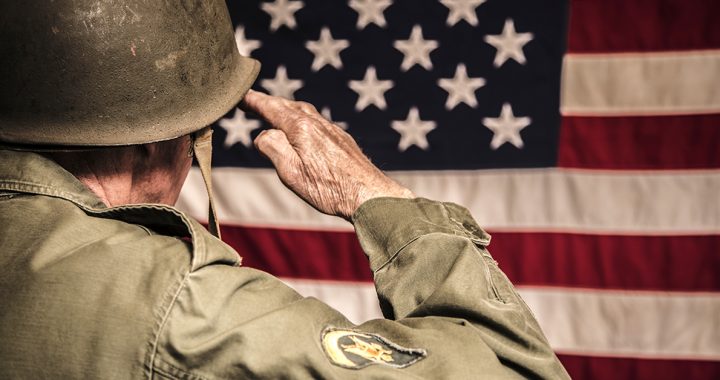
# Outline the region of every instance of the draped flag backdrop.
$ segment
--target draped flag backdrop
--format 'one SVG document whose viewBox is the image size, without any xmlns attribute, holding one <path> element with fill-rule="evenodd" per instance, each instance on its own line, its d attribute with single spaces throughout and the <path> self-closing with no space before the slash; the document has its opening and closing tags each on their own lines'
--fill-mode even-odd
<svg viewBox="0 0 720 380">
<path fill-rule="evenodd" d="M 493 236 L 490 251 L 530 305 L 571 376 L 581 379 L 720 379 L 720 91 L 720 2 L 713 0 L 289 0 L 229 1 L 239 51 L 264 63 L 255 89 L 310 102 L 354 136 L 373 162 L 421 196 L 464 204 Z M 278 275 L 303 294 L 320 298 L 339 309 L 355 322 L 381 317 L 366 261 L 347 221 L 316 213 L 282 186 L 270 166 L 252 147 L 252 140 L 265 126 L 250 115 L 232 111 L 216 125 L 214 179 L 224 240 L 244 256 L 244 264 Z M 199 171 L 192 170 L 178 205 L 199 219 L 206 219 L 206 197 Z"/>
</svg>

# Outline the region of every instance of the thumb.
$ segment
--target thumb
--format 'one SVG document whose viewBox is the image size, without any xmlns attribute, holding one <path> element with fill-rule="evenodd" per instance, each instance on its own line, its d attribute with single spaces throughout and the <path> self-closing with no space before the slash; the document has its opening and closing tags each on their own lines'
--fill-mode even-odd
<svg viewBox="0 0 720 380">
<path fill-rule="evenodd" d="M 289 142 L 284 132 L 275 129 L 263 130 L 255 139 L 254 144 L 257 150 L 272 162 L 281 178 L 285 177 L 294 172 L 294 168 L 300 160 L 297 154 Z"/>
</svg>

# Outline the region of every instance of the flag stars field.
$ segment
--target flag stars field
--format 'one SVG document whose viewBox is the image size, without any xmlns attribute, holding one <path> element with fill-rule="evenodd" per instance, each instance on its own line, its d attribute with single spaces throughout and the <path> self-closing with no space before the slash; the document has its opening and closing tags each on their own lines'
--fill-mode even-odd
<svg viewBox="0 0 720 380">
<path fill-rule="evenodd" d="M 421 24 L 414 24 L 406 40 L 396 35 L 391 45 L 402 54 L 403 58 L 398 68 L 402 72 L 407 72 L 417 65 L 430 74 L 435 68 L 430 55 L 441 47 L 440 41 L 425 38 Z M 470 77 L 465 63 L 461 62 L 456 64 L 454 77 L 436 79 L 434 83 L 448 94 L 443 108 L 450 113 L 463 103 L 472 109 L 478 109 L 479 103 L 475 92 L 487 85 L 486 77 Z M 533 40 L 534 34 L 530 32 L 517 32 L 513 18 L 506 18 L 500 34 L 485 34 L 482 38 L 495 52 L 493 62 L 494 68 L 500 68 L 510 59 L 524 66 L 527 62 L 524 50 L 525 45 Z M 379 80 L 377 67 L 372 64 L 367 67 L 363 79 L 348 81 L 348 88 L 357 94 L 354 109 L 360 113 L 372 105 L 382 111 L 388 110 L 388 105 L 385 94 L 396 85 L 392 75 Z M 525 144 L 519 132 L 531 123 L 530 117 L 515 117 L 507 98 L 504 102 L 499 117 L 491 117 L 487 114 L 480 115 L 482 124 L 494 133 L 490 146 L 494 151 L 507 142 L 520 150 Z M 309 70 L 317 72 L 328 66 L 340 71 L 344 68 L 340 53 L 351 47 L 350 40 L 334 38 L 331 26 L 325 25 L 320 30 L 316 40 L 307 40 L 304 47 L 314 55 Z M 390 121 L 390 127 L 401 134 L 398 149 L 401 153 L 414 145 L 425 151 L 430 147 L 425 134 L 437 127 L 441 115 L 434 115 L 436 120 L 428 121 L 419 120 L 419 106 L 412 106 L 405 121 Z M 357 14 L 356 27 L 359 33 L 372 24 L 382 28 L 387 28 L 386 10 L 393 5 L 393 0 L 350 0 L 346 5 Z M 272 18 L 268 29 L 273 32 L 284 26 L 290 29 L 298 28 L 295 13 L 305 7 L 305 2 L 298 0 L 274 0 L 260 3 L 260 8 Z M 449 29 L 464 21 L 473 28 L 479 27 L 479 8 L 489 0 L 439 0 L 448 11 L 445 23 Z M 273 95 L 293 99 L 295 92 L 305 85 L 302 79 L 289 79 L 285 65 L 280 64 L 273 78 L 262 79 L 259 84 Z M 246 39 L 244 27 L 238 26 L 235 35 L 239 51 L 245 56 L 262 46 L 261 41 Z M 322 109 L 323 115 L 331 119 L 329 106 Z M 228 133 L 228 139 L 244 139 Z M 345 129 L 348 123 L 336 123 Z"/>
<path fill-rule="evenodd" d="M 496 150 L 507 142 L 519 150 L 526 146 L 519 132 L 532 123 L 529 116 L 515 117 L 510 102 L 514 99 L 500 99 L 504 102 L 498 117 L 492 117 L 487 108 L 480 107 L 476 92 L 494 78 L 492 74 L 474 77 L 469 76 L 465 62 L 447 62 L 447 58 L 439 58 L 445 66 L 449 63 L 456 65 L 453 77 L 442 77 L 434 80 L 437 86 L 448 94 L 443 107 L 447 113 L 453 112 L 462 104 L 481 113 L 477 117 L 485 127 L 494 132 L 489 148 Z M 362 112 L 373 105 L 382 112 L 389 108 L 385 94 L 396 86 L 397 74 L 386 73 L 387 67 L 377 60 L 366 67 L 363 79 L 352 79 L 347 82 L 348 88 L 357 95 L 354 106 L 356 112 Z M 417 65 L 430 75 L 435 69 L 431 54 L 442 47 L 440 41 L 424 37 L 423 24 L 415 22 L 405 40 L 402 35 L 388 34 L 389 40 L 393 48 L 401 53 L 403 58 L 398 67 L 401 76 Z M 497 70 L 512 59 L 522 66 L 527 64 L 524 46 L 534 39 L 534 34 L 528 31 L 518 32 L 513 18 L 506 18 L 499 34 L 484 34 L 477 40 L 486 42 L 484 49 L 494 49 L 493 65 Z M 340 54 L 347 49 L 353 49 L 350 40 L 333 37 L 332 23 L 321 26 L 316 40 L 308 39 L 303 46 L 314 55 L 309 71 L 315 73 L 329 65 L 340 73 L 345 67 Z M 404 121 L 388 120 L 386 125 L 400 134 L 398 150 L 404 152 L 413 145 L 425 151 L 430 147 L 426 134 L 442 123 L 443 115 L 430 112 L 431 120 L 424 121 L 419 119 L 419 110 L 423 107 L 415 103 Z M 346 4 L 357 16 L 356 23 L 357 35 L 362 36 L 366 28 L 372 24 L 380 28 L 387 28 L 386 12 L 393 4 L 393 0 L 350 0 Z M 448 11 L 445 21 L 446 28 L 454 28 L 463 21 L 472 28 L 481 28 L 478 16 L 487 0 L 438 0 Z M 301 0 L 274 0 L 259 3 L 260 8 L 272 18 L 268 29 L 273 33 L 285 25 L 290 30 L 299 27 L 294 14 L 307 5 Z M 260 85 L 273 95 L 293 99 L 295 92 L 306 84 L 302 79 L 289 79 L 286 67 L 280 63 L 274 77 L 260 80 Z M 246 39 L 244 27 L 238 26 L 235 32 L 238 48 L 243 55 L 248 55 L 262 46 L 261 41 Z M 321 113 L 331 120 L 330 107 L 324 107 Z M 243 139 L 229 133 L 228 139 Z M 344 130 L 348 123 L 338 123 Z M 378 73 L 378 64 L 383 72 Z M 375 57 L 371 51 L 369 57 Z"/>
</svg>

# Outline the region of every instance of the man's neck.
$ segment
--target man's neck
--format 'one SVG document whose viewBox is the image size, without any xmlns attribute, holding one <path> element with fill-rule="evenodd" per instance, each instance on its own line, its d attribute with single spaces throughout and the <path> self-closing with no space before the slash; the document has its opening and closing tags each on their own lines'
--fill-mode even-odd
<svg viewBox="0 0 720 380">
<path fill-rule="evenodd" d="M 54 152 L 44 154 L 56 162 L 76 177 L 108 207 L 141 203 L 155 203 L 172 205 L 176 202 L 193 159 L 187 156 L 189 138 L 180 138 L 172 140 L 147 144 L 140 146 L 133 146 L 106 148 L 83 152 Z"/>
</svg>

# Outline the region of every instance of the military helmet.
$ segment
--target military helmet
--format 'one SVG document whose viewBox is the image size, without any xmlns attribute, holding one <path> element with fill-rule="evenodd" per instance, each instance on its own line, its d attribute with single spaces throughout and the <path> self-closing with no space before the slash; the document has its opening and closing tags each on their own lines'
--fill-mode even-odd
<svg viewBox="0 0 720 380">
<path fill-rule="evenodd" d="M 238 53 L 227 8 L 223 0 L 142 1 L 138 0 L 27 0 L 0 2 L 0 144 L 19 146 L 53 146 L 74 147 L 132 145 L 172 139 L 201 129 L 219 118 L 240 101 L 257 76 L 259 63 Z"/>
</svg>

